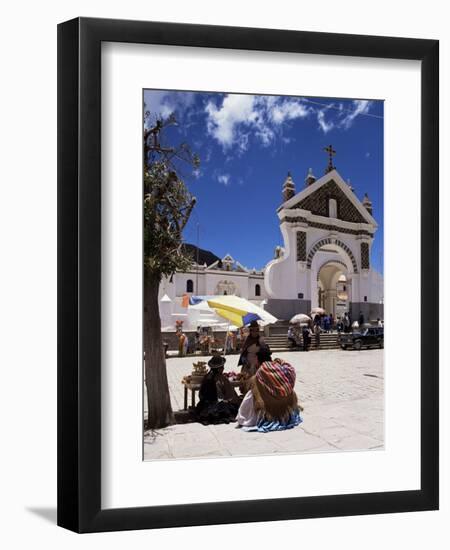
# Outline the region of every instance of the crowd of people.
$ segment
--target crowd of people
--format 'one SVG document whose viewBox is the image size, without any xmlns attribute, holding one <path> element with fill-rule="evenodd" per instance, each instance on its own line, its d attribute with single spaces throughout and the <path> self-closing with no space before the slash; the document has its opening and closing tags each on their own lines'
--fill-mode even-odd
<svg viewBox="0 0 450 550">
<path fill-rule="evenodd" d="M 300 412 L 302 408 L 299 404 L 295 390 L 296 373 L 294 367 L 279 357 L 272 359 L 271 352 L 259 330 L 259 325 L 255 322 L 250 325 L 250 332 L 243 342 L 238 364 L 241 368 L 240 376 L 239 395 L 223 371 L 227 359 L 222 355 L 216 354 L 208 361 L 209 371 L 204 377 L 199 390 L 199 401 L 195 409 L 195 419 L 205 425 L 235 422 L 237 427 L 245 431 L 253 431 L 266 432 L 290 429 L 302 423 Z"/>
<path fill-rule="evenodd" d="M 346 312 L 341 316 L 334 317 L 333 314 L 318 314 L 314 315 L 311 321 L 299 324 L 290 324 L 288 329 L 287 336 L 288 341 L 291 347 L 305 351 L 309 351 L 313 337 L 314 338 L 316 350 L 320 348 L 320 340 L 321 334 L 326 334 L 334 332 L 341 333 L 346 333 L 350 332 L 354 329 L 364 326 L 365 322 L 364 314 L 361 311 L 357 320 L 353 321 L 350 312 Z M 377 320 L 377 326 L 382 327 L 383 323 L 379 317 Z"/>
<path fill-rule="evenodd" d="M 210 327 L 197 327 L 195 333 L 189 335 L 183 330 L 182 325 L 178 325 L 176 332 L 178 340 L 178 356 L 182 357 L 200 352 L 205 355 L 211 355 L 212 351 L 218 347 L 222 348 L 225 355 L 240 352 L 244 343 L 252 329 L 243 328 L 235 329 L 228 329 L 225 333 L 225 337 L 219 340 Z"/>
<path fill-rule="evenodd" d="M 228 331 L 222 355 L 213 351 L 212 356 L 208 363 L 209 370 L 201 382 L 199 393 L 199 401 L 192 413 L 192 420 L 208 425 L 234 422 L 241 430 L 265 432 L 289 429 L 299 425 L 302 421 L 301 413 L 303 409 L 299 403 L 294 389 L 296 374 L 294 367 L 282 358 L 273 358 L 269 347 L 265 341 L 257 322 L 253 321 L 245 332 L 241 329 L 237 331 Z M 292 346 L 308 351 L 313 337 L 316 347 L 320 348 L 320 334 L 334 331 L 349 332 L 356 326 L 364 326 L 365 320 L 362 311 L 357 320 L 352 321 L 351 314 L 347 312 L 341 317 L 334 318 L 331 314 L 317 314 L 307 323 L 290 325 L 288 331 L 288 339 Z M 240 367 L 238 392 L 224 371 L 226 360 L 225 354 L 236 350 L 240 353 L 238 363 Z M 212 335 L 209 330 L 197 330 L 193 347 L 202 347 L 211 355 Z M 184 346 L 183 332 L 180 331 L 180 340 Z M 377 324 L 383 326 L 379 318 Z"/>
</svg>

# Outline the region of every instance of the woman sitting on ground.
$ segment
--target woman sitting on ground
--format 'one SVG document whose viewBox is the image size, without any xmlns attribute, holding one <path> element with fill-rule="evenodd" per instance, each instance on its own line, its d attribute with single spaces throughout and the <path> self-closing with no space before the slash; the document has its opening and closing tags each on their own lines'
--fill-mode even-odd
<svg viewBox="0 0 450 550">
<path fill-rule="evenodd" d="M 196 407 L 195 412 L 196 420 L 204 425 L 213 424 L 227 423 L 235 421 L 236 414 L 239 408 L 240 400 L 229 380 L 223 373 L 226 359 L 219 355 L 214 355 L 208 363 L 210 369 L 203 379 L 199 392 L 199 402 Z"/>
<path fill-rule="evenodd" d="M 300 414 L 301 407 L 298 403 L 296 394 L 294 390 L 296 375 L 294 367 L 280 359 L 271 360 L 270 350 L 266 347 L 262 347 L 257 354 L 259 367 L 255 375 L 250 380 L 250 388 L 243 399 L 236 418 L 238 425 L 246 431 L 254 431 L 265 432 L 289 429 L 299 425 L 302 421 Z"/>
</svg>

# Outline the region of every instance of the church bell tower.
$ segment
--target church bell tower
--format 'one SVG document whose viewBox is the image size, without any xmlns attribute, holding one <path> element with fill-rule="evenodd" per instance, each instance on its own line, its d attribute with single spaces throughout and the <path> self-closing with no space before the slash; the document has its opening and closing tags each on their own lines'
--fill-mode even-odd
<svg viewBox="0 0 450 550">
<path fill-rule="evenodd" d="M 286 202 L 296 194 L 294 181 L 293 181 L 290 173 L 289 171 L 286 179 L 283 185 L 282 192 L 283 198 L 283 202 Z"/>
</svg>

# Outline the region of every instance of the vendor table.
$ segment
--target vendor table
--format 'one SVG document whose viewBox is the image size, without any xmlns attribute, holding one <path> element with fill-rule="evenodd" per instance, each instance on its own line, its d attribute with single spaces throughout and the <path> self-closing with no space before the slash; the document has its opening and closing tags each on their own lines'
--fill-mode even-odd
<svg viewBox="0 0 450 550">
<path fill-rule="evenodd" d="M 184 410 L 188 410 L 188 392 L 191 391 L 191 406 L 195 408 L 195 393 L 199 391 L 202 383 L 195 383 L 187 382 L 186 380 L 182 380 L 182 384 L 184 385 Z M 242 384 L 242 380 L 233 380 L 235 381 L 229 381 L 234 388 L 238 387 Z"/>
</svg>

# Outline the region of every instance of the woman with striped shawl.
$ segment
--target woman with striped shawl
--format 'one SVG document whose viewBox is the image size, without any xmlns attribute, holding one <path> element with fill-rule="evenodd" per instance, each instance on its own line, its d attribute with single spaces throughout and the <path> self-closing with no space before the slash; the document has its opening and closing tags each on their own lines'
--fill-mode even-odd
<svg viewBox="0 0 450 550">
<path fill-rule="evenodd" d="M 257 353 L 259 367 L 256 373 L 249 381 L 250 389 L 246 394 L 241 404 L 236 418 L 239 427 L 246 431 L 253 431 L 266 432 L 290 429 L 299 425 L 302 421 L 300 414 L 302 408 L 298 403 L 296 394 L 294 390 L 296 375 L 294 367 L 279 358 L 272 361 L 269 349 L 263 346 Z"/>
</svg>

